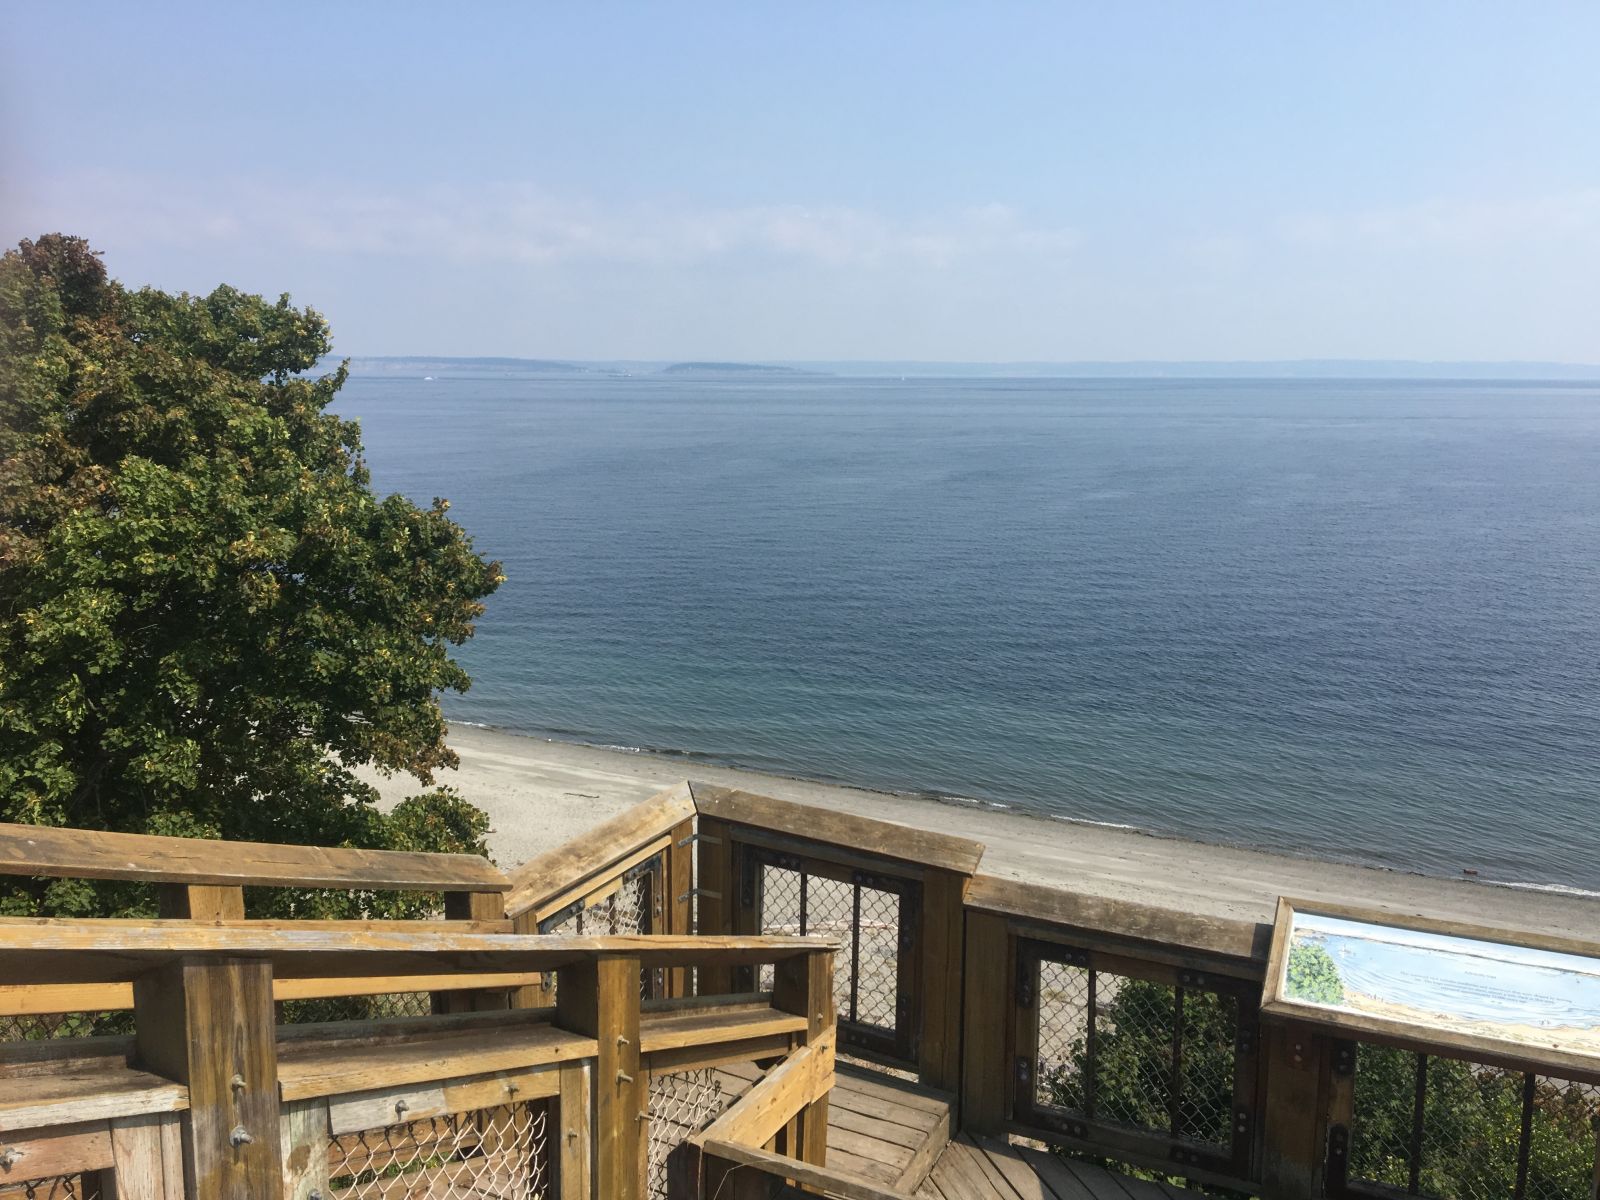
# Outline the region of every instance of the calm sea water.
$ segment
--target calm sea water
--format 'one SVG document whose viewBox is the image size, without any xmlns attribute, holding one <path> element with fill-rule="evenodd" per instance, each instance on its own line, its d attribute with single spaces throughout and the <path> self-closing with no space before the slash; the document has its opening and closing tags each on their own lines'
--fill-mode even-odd
<svg viewBox="0 0 1600 1200">
<path fill-rule="evenodd" d="M 509 576 L 462 657 L 477 681 L 469 695 L 446 700 L 452 718 L 597 743 L 672 750 L 766 770 L 994 802 L 1054 815 L 1450 874 L 1470 866 L 1489 879 L 1600 887 L 1600 387 L 1561 384 L 1221 381 L 436 378 L 356 377 L 341 396 L 340 411 L 361 419 L 376 486 L 424 500 L 440 494 Z"/>
</svg>

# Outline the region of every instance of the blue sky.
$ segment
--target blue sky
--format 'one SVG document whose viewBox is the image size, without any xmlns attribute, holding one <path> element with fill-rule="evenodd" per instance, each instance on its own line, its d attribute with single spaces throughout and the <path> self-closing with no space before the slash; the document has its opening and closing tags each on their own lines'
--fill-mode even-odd
<svg viewBox="0 0 1600 1200">
<path fill-rule="evenodd" d="M 4 4 L 0 63 L 0 239 L 60 229 L 90 237 L 122 280 L 203 291 L 222 281 L 311 303 L 331 317 L 340 351 L 356 354 L 501 354 L 545 357 L 984 360 L 1378 358 L 1600 361 L 1600 4 L 1139 2 L 1116 4 L 972 4 L 152 5 Z"/>
</svg>

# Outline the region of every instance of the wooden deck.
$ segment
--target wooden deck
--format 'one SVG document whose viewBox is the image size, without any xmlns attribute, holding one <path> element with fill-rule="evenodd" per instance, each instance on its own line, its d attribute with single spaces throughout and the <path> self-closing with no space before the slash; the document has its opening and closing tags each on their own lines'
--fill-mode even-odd
<svg viewBox="0 0 1600 1200">
<path fill-rule="evenodd" d="M 1195 1200 L 1199 1193 L 1164 1184 L 1130 1178 L 1084 1163 L 1063 1159 L 1047 1152 L 990 1138 L 975 1139 L 963 1133 L 951 1141 L 916 1195 L 923 1200 Z"/>
<path fill-rule="evenodd" d="M 836 1065 L 834 1085 L 829 1095 L 829 1119 L 827 1166 L 850 1173 L 878 1186 L 911 1195 L 928 1177 L 950 1138 L 950 1099 L 946 1094 L 872 1070 L 839 1061 Z M 724 1087 L 741 1095 L 761 1074 L 751 1063 L 719 1068 Z"/>
</svg>

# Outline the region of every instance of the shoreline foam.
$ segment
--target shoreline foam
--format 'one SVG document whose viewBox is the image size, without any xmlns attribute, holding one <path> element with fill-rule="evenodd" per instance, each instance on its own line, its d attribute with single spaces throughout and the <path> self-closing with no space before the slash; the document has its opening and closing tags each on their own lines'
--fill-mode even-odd
<svg viewBox="0 0 1600 1200">
<path fill-rule="evenodd" d="M 462 761 L 458 772 L 440 772 L 437 782 L 453 786 L 492 817 L 491 851 L 502 865 L 514 865 L 567 841 L 673 783 L 688 778 L 978 840 L 988 846 L 981 869 L 988 874 L 1220 917 L 1270 922 L 1278 896 L 1380 908 L 1589 940 L 1600 923 L 1600 900 L 1580 890 L 1435 876 L 1183 839 L 1162 833 L 990 806 L 987 802 L 894 793 L 729 766 L 686 755 L 608 748 L 454 722 L 448 739 Z M 389 803 L 422 789 L 409 776 L 384 779 L 367 773 Z"/>
</svg>

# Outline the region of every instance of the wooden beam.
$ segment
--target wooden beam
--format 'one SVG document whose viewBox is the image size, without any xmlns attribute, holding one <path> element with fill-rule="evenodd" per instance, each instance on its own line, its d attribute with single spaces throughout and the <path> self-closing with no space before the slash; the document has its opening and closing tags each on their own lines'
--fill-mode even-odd
<svg viewBox="0 0 1600 1200">
<path fill-rule="evenodd" d="M 677 825 L 694 816 L 694 803 L 686 784 L 679 784 L 662 792 L 593 829 L 573 841 L 528 861 L 511 872 L 511 889 L 507 899 L 507 911 L 513 917 L 542 906 L 558 894 L 581 888 L 585 883 L 602 875 L 609 867 L 647 843 L 667 836 Z"/>
<path fill-rule="evenodd" d="M 184 885 L 265 886 L 374 890 L 507 892 L 511 882 L 484 857 L 472 855 L 371 850 L 199 839 L 0 823 L 0 874 L 36 877 L 120 880 Z"/>
<path fill-rule="evenodd" d="M 1006 1036 L 1014 1005 L 1011 937 L 1006 918 L 984 912 L 969 911 L 966 915 L 964 988 L 962 1010 L 962 1062 L 960 1128 L 979 1133 L 1001 1133 L 1007 1118 L 1007 1099 L 1012 1071 Z"/>
<path fill-rule="evenodd" d="M 692 911 L 694 872 L 697 843 L 695 820 L 692 815 L 674 825 L 669 833 L 662 896 L 663 927 L 655 932 L 674 935 L 693 935 Z M 666 973 L 666 996 L 681 997 L 689 994 L 689 972 L 684 968 L 673 968 Z"/>
<path fill-rule="evenodd" d="M 284 1103 L 281 1108 L 280 1129 L 284 1175 L 284 1200 L 311 1200 L 315 1197 L 328 1198 L 331 1194 L 329 1185 L 330 1165 L 329 1147 L 331 1134 L 328 1100 L 319 1098 Z"/>
<path fill-rule="evenodd" d="M 1133 942 L 1187 949 L 1257 964 L 1256 976 L 1265 965 L 1271 938 L 1271 926 L 1258 922 L 1202 916 L 1134 901 L 1120 900 L 987 875 L 975 876 L 968 891 L 965 905 L 970 909 L 1098 932 Z"/>
<path fill-rule="evenodd" d="M 689 785 L 699 816 L 771 830 L 818 844 L 849 847 L 892 860 L 953 871 L 959 874 L 974 874 L 985 848 L 978 842 L 884 821 L 861 817 L 836 810 L 788 802 L 743 791 L 690 781 Z"/>
<path fill-rule="evenodd" d="M 698 929 L 700 936 L 733 935 L 737 884 L 732 827 L 718 820 L 701 816 L 697 823 L 700 838 L 697 849 Z M 706 965 L 697 971 L 698 989 L 703 994 L 722 994 L 733 991 L 733 971 L 720 966 Z"/>
<path fill-rule="evenodd" d="M 598 1043 L 592 1084 L 591 1137 L 594 1143 L 594 1195 L 610 1200 L 640 1200 L 644 1190 L 646 1143 L 642 1133 L 647 1102 L 647 1083 L 640 1057 L 639 958 L 607 955 L 563 969 L 557 996 L 557 1022 L 567 1031 L 595 1039 Z"/>
<path fill-rule="evenodd" d="M 279 1099 L 270 964 L 262 960 L 228 959 L 180 959 L 135 980 L 136 1057 L 141 1066 L 188 1086 L 190 1107 L 184 1118 L 185 1193 L 189 1200 L 256 1200 L 283 1196 Z"/>
<path fill-rule="evenodd" d="M 756 1146 L 763 1146 L 817 1100 L 825 1098 L 833 1083 L 835 1035 L 830 1031 L 816 1042 L 800 1048 L 764 1076 L 732 1106 L 695 1138 L 701 1142 L 718 1139 Z"/>
<path fill-rule="evenodd" d="M 819 1192 L 846 1200 L 912 1200 L 911 1194 L 875 1186 L 858 1177 L 828 1168 L 811 1165 L 772 1152 L 723 1141 L 708 1141 L 703 1146 L 703 1152 L 707 1157 L 722 1160 L 726 1163 L 753 1169 L 773 1181 L 773 1186 L 786 1179 Z"/>
<path fill-rule="evenodd" d="M 964 961 L 964 902 L 971 877 L 939 869 L 931 869 L 924 875 L 920 927 L 922 1019 L 918 1057 L 919 1079 L 929 1086 L 952 1092 L 958 1088 L 961 1068 L 960 1041 Z"/>
<path fill-rule="evenodd" d="M 793 1157 L 818 1166 L 825 1165 L 828 1145 L 829 1093 L 832 1086 L 833 1055 L 832 1048 L 837 1031 L 833 994 L 834 954 L 831 950 L 813 952 L 804 958 L 788 960 L 775 965 L 773 1007 L 806 1017 L 808 1025 L 801 1039 L 807 1048 L 825 1046 L 825 1081 L 819 1091 L 792 1116 L 798 1120 L 788 1146 Z"/>
<path fill-rule="evenodd" d="M 556 1112 L 559 1145 L 553 1159 L 556 1165 L 560 1200 L 595 1200 L 593 1185 L 595 1147 L 592 1135 L 593 1095 L 593 1064 L 586 1061 L 563 1064 L 560 1071 L 559 1094 Z"/>
<path fill-rule="evenodd" d="M 1324 1175 L 1327 1102 L 1324 1090 L 1331 1044 L 1330 1039 L 1310 1031 L 1266 1022 L 1261 1026 L 1262 1060 L 1265 1074 L 1265 1100 L 1262 1110 L 1260 1176 L 1263 1194 L 1278 1200 L 1318 1200 Z"/>
<path fill-rule="evenodd" d="M 243 920 L 245 916 L 243 888 L 238 886 L 225 886 L 165 884 L 158 886 L 159 917 L 166 919 L 181 919 L 205 921 Z"/>
</svg>

